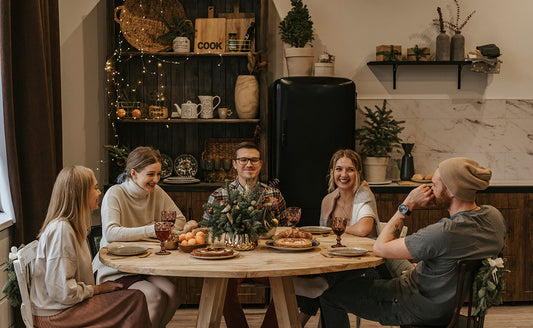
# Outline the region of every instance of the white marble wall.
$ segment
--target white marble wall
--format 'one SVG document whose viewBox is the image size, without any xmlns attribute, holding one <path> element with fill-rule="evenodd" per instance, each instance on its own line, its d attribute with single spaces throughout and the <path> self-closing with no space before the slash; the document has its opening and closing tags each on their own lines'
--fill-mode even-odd
<svg viewBox="0 0 533 328">
<path fill-rule="evenodd" d="M 445 100 L 393 100 L 387 100 L 387 107 L 393 110 L 394 119 L 405 120 L 405 129 L 401 135 L 404 142 L 415 143 L 413 154 L 416 173 L 431 174 L 440 161 L 452 157 L 462 156 L 472 158 L 493 171 L 492 181 L 533 181 L 533 100 L 459 100 L 455 99 Z M 383 100 L 358 100 L 357 121 L 358 128 L 363 120 L 361 109 L 365 106 L 372 108 L 376 105 L 381 106 Z M 392 157 L 398 159 L 403 156 L 401 148 L 393 152 Z"/>
</svg>

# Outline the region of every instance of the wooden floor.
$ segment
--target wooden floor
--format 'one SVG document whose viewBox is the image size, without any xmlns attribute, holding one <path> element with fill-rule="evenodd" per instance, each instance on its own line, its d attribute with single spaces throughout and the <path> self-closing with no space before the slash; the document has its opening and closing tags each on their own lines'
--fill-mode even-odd
<svg viewBox="0 0 533 328">
<path fill-rule="evenodd" d="M 517 305 L 513 306 L 500 306 L 491 308 L 486 316 L 484 328 L 529 328 L 533 327 L 533 305 Z M 190 328 L 195 327 L 197 313 L 197 309 L 193 308 L 178 309 L 172 320 L 167 326 L 167 328 Z M 266 308 L 246 308 L 245 313 L 247 317 L 250 328 L 259 328 L 261 324 Z M 380 324 L 363 320 L 362 328 L 369 328 L 382 327 Z M 317 327 L 317 317 L 314 317 L 307 323 L 305 327 L 313 328 Z M 350 314 L 351 327 L 355 327 L 355 317 Z M 220 327 L 225 328 L 226 326 L 223 319 Z"/>
</svg>

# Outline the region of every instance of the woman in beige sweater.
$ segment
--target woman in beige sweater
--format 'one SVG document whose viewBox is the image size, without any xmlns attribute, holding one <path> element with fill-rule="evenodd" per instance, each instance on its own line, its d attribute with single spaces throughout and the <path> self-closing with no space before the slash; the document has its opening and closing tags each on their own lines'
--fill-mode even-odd
<svg viewBox="0 0 533 328">
<path fill-rule="evenodd" d="M 99 247 L 104 247 L 114 241 L 134 241 L 156 236 L 154 228 L 154 220 L 160 217 L 161 211 L 166 210 L 176 211 L 175 229 L 182 230 L 185 223 L 185 218 L 174 202 L 162 188 L 157 185 L 160 179 L 162 158 L 159 152 L 149 147 L 138 147 L 129 154 L 126 165 L 127 180 L 121 184 L 112 186 L 106 193 L 103 199 L 101 212 L 102 218 L 102 239 Z M 97 273 L 97 281 L 116 281 L 124 284 L 125 288 L 141 290 L 146 296 L 150 318 L 153 327 L 164 327 L 172 318 L 180 303 L 180 297 L 176 283 L 171 278 L 160 276 L 149 276 L 128 274 L 109 267 L 105 266 L 95 257 L 93 265 Z"/>
<path fill-rule="evenodd" d="M 145 296 L 139 291 L 122 290 L 122 285 L 115 282 L 105 282 L 96 286 L 91 266 L 91 257 L 86 238 L 90 211 L 97 208 L 100 193 L 95 176 L 91 170 L 82 166 L 71 166 L 63 169 L 59 174 L 54 185 L 46 217 L 40 232 L 35 261 L 30 294 L 34 325 L 36 327 L 87 327 L 91 326 L 106 327 L 149 327 L 150 324 Z"/>
</svg>

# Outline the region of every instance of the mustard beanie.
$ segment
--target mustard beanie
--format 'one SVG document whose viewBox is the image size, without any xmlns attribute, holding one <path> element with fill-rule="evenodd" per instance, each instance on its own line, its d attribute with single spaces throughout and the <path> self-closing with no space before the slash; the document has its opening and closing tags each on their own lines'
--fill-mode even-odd
<svg viewBox="0 0 533 328">
<path fill-rule="evenodd" d="M 487 189 L 492 174 L 491 170 L 483 167 L 478 163 L 470 159 L 462 157 L 456 157 L 443 161 L 438 165 L 441 180 L 450 192 L 456 197 L 465 201 L 474 201 L 476 191 Z"/>
</svg>

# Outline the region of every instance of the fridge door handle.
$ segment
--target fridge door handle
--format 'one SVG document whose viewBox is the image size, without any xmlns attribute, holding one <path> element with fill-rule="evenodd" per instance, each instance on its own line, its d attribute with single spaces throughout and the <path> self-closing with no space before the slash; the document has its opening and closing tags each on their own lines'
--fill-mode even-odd
<svg viewBox="0 0 533 328">
<path fill-rule="evenodd" d="M 285 119 L 282 120 L 281 138 L 281 145 L 282 147 L 286 147 L 287 141 L 287 120 Z"/>
</svg>

